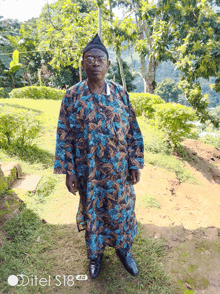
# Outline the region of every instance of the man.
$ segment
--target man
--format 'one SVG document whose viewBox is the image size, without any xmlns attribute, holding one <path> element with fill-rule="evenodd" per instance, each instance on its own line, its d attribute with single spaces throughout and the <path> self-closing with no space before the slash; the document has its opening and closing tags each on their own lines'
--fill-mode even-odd
<svg viewBox="0 0 220 294">
<path fill-rule="evenodd" d="M 121 86 L 104 79 L 110 64 L 108 53 L 97 34 L 93 40 L 84 48 L 82 66 L 87 76 L 86 80 L 82 81 L 68 89 L 62 101 L 58 123 L 55 155 L 54 174 L 66 174 L 66 185 L 69 191 L 75 195 L 78 190 L 80 197 L 79 206 L 76 218 L 78 232 L 85 230 L 85 237 L 87 253 L 90 260 L 89 271 L 91 277 L 96 278 L 100 272 L 102 259 L 105 246 L 114 247 L 118 256 L 129 273 L 135 277 L 138 273 L 137 265 L 131 254 L 132 243 L 137 231 L 137 223 L 134 210 L 136 198 L 133 185 L 140 181 L 140 170 L 144 165 L 144 147 L 142 135 L 129 99 L 128 93 L 123 91 Z"/>
</svg>

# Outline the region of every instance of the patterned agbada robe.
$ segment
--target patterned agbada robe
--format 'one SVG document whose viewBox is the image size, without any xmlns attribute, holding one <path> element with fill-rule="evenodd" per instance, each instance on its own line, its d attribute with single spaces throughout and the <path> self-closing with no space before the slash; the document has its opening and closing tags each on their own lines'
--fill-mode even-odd
<svg viewBox="0 0 220 294">
<path fill-rule="evenodd" d="M 76 221 L 79 232 L 85 230 L 86 247 L 89 259 L 96 258 L 98 253 L 102 253 L 106 245 L 117 249 L 124 248 L 130 255 L 133 240 L 137 232 L 137 222 L 134 210 L 136 198 L 133 186 L 129 182 L 129 169 L 142 169 L 144 165 L 144 149 L 143 138 L 130 102 L 128 93 L 123 91 L 121 86 L 107 79 L 107 94 L 101 94 L 91 93 L 88 87 L 88 81 L 84 80 L 68 89 L 62 101 L 58 123 L 55 155 L 54 174 L 75 174 L 77 179 L 80 198 Z"/>
</svg>

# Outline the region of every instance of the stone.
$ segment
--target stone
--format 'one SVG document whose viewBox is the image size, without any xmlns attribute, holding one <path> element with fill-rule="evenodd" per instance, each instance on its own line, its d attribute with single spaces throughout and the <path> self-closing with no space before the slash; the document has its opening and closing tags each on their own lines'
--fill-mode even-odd
<svg viewBox="0 0 220 294">
<path fill-rule="evenodd" d="M 34 174 L 30 174 L 32 175 L 25 175 L 15 181 L 11 189 L 15 190 L 20 190 L 31 191 L 31 192 L 35 191 L 40 180 L 42 176 L 40 175 Z"/>
</svg>

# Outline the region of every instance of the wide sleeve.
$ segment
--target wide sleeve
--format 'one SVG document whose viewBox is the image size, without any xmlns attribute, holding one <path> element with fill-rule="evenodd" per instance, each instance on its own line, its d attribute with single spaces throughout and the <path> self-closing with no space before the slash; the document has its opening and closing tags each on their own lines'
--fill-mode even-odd
<svg viewBox="0 0 220 294">
<path fill-rule="evenodd" d="M 128 107 L 129 119 L 129 130 L 127 134 L 128 154 L 128 165 L 129 169 L 143 169 L 144 167 L 144 146 L 143 137 L 137 121 L 135 113 L 131 105 L 128 93 L 126 91 L 124 95 L 124 101 L 125 99 Z"/>
<path fill-rule="evenodd" d="M 74 131 L 75 127 L 74 114 L 69 111 L 72 107 L 70 107 L 73 102 L 73 98 L 68 90 L 67 91 L 62 101 L 59 115 L 56 136 L 55 158 L 54 165 L 54 174 L 75 174 L 74 155 L 74 141 L 75 143 L 74 136 L 75 136 Z"/>
</svg>

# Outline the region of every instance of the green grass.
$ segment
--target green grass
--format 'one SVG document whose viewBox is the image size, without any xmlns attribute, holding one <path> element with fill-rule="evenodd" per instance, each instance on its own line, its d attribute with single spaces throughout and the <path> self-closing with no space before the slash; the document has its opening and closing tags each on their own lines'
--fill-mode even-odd
<svg viewBox="0 0 220 294">
<path fill-rule="evenodd" d="M 184 164 L 174 156 L 172 155 L 160 154 L 148 153 L 150 152 L 146 153 L 145 154 L 145 158 L 146 162 L 155 166 L 159 166 L 171 171 L 175 172 L 178 179 L 180 183 L 183 182 L 187 182 L 193 184 L 199 184 L 199 183 L 193 176 L 190 171 L 184 168 Z"/>
<path fill-rule="evenodd" d="M 153 197 L 151 197 L 146 194 L 145 194 L 140 202 L 141 203 L 143 207 L 148 208 L 160 208 L 161 206 L 161 204 Z"/>
<path fill-rule="evenodd" d="M 37 215 L 31 210 L 24 208 L 19 215 L 14 216 L 5 223 L 3 229 L 6 235 L 0 248 L 0 290 L 4 293 L 16 293 L 16 287 L 13 288 L 7 284 L 7 278 L 12 275 L 24 274 L 30 278 L 33 276 L 48 278 L 49 274 L 54 282 L 56 275 L 64 276 L 82 274 L 88 274 L 88 263 L 84 241 L 84 235 L 75 232 L 72 225 L 66 225 L 58 226 L 47 224 L 43 224 Z M 138 281 L 133 277 L 128 274 L 117 257 L 113 248 L 107 247 L 105 253 L 103 263 L 103 267 L 99 277 L 95 280 L 89 280 L 88 283 L 80 284 L 76 279 L 74 289 L 77 289 L 77 293 L 135 293 L 161 293 L 172 294 L 172 284 L 164 269 L 163 258 L 166 253 L 165 245 L 162 241 L 147 238 L 146 233 L 139 222 L 138 224 L 138 232 L 133 244 L 133 256 L 135 257 L 139 270 Z M 19 293 L 52 293 L 56 288 L 53 282 L 50 288 L 48 285 L 42 291 L 42 287 L 38 284 L 34 287 L 29 284 L 28 286 L 19 288 Z M 67 288 L 62 285 L 59 289 L 59 293 L 69 293 Z"/>
<path fill-rule="evenodd" d="M 0 260 L 1 264 L 0 271 L 0 290 L 9 291 L 10 287 L 7 282 L 7 276 L 20 274 L 24 273 L 29 275 L 42 273 L 46 271 L 49 265 L 44 263 L 44 257 L 45 251 L 50 250 L 53 243 L 52 235 L 53 233 L 52 227 L 43 224 L 36 214 L 32 211 L 25 208 L 21 213 L 9 219 L 2 227 L 5 233 L 5 238 L 1 247 L 0 248 Z M 40 236 L 41 242 L 37 243 L 36 240 Z M 18 293 L 28 293 L 24 290 Z"/>
</svg>

